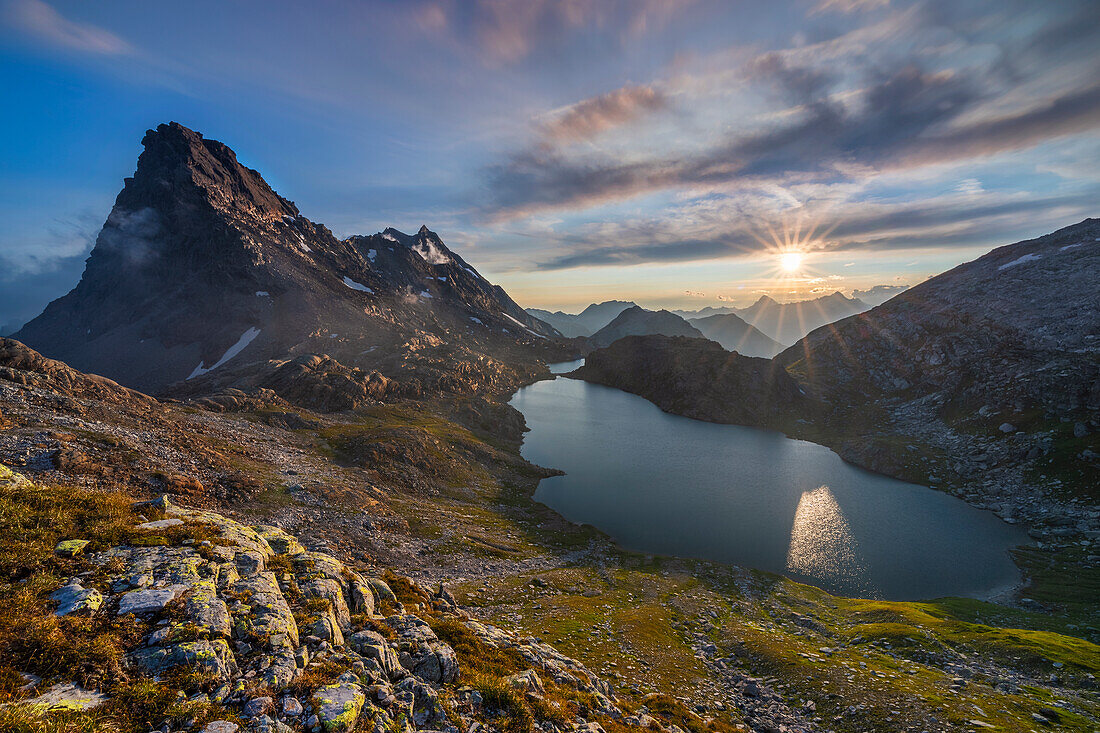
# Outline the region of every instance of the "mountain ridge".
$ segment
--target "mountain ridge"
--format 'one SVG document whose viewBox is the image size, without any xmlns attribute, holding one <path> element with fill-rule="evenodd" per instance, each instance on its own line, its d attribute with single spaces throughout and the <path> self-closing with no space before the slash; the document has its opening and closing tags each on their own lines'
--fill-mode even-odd
<svg viewBox="0 0 1100 733">
<path fill-rule="evenodd" d="M 274 192 L 259 173 L 240 164 L 229 147 L 174 122 L 146 132 L 135 175 L 127 178 L 89 256 L 82 281 L 12 336 L 85 372 L 98 373 L 150 393 L 232 361 L 239 363 L 334 350 L 342 361 L 368 368 L 384 354 L 400 352 L 420 361 L 438 352 L 441 372 L 444 362 L 458 360 L 477 368 L 481 357 L 494 355 L 532 370 L 558 331 L 525 313 L 500 287 L 490 284 L 425 226 L 412 237 L 390 228 L 378 234 L 338 240 L 326 227 L 303 217 L 293 203 Z"/>
</svg>

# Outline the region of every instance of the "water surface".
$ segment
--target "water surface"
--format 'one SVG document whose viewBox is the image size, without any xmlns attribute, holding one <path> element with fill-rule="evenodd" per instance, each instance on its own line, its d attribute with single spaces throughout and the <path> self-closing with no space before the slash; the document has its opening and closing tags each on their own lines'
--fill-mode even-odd
<svg viewBox="0 0 1100 733">
<path fill-rule="evenodd" d="M 594 525 L 631 550 L 726 562 L 773 571 L 846 595 L 904 600 L 956 595 L 983 597 L 1003 590 L 1020 580 L 1007 550 L 1028 540 L 1023 531 L 944 493 L 874 474 L 844 463 L 834 452 L 820 445 L 753 428 L 706 423 L 664 413 L 647 400 L 618 390 L 561 377 L 522 388 L 510 402 L 524 414 L 529 428 L 521 453 L 533 463 L 564 470 L 567 475 L 543 479 L 534 497 L 571 520 Z M 581 362 L 552 366 L 555 373 L 570 371 Z"/>
</svg>

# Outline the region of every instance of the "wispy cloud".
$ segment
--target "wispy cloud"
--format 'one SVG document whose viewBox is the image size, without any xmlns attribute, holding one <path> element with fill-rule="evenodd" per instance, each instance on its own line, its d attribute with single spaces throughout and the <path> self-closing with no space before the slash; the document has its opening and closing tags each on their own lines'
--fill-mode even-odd
<svg viewBox="0 0 1100 733">
<path fill-rule="evenodd" d="M 664 109 L 669 101 L 661 92 L 651 86 L 627 86 L 602 95 L 586 99 L 554 114 L 540 126 L 545 138 L 555 143 L 567 143 L 591 139 L 605 131 L 625 125 L 653 112 Z"/>
<path fill-rule="evenodd" d="M 106 55 L 129 54 L 133 50 L 127 42 L 110 31 L 89 23 L 82 23 L 68 19 L 42 0 L 11 0 L 8 4 L 5 15 L 9 23 L 17 28 L 53 45 L 87 53 Z"/>
</svg>

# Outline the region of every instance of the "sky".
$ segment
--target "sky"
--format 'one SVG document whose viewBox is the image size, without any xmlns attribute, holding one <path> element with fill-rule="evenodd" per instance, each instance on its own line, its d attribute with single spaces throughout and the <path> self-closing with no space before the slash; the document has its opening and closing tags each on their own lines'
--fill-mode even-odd
<svg viewBox="0 0 1100 733">
<path fill-rule="evenodd" d="M 591 302 L 616 298 L 669 309 L 748 304 L 764 293 L 780 300 L 905 287 L 1003 244 L 1034 237 L 1100 213 L 1100 3 L 1093 0 L 768 0 L 589 0 L 193 1 L 189 2 L 0 0 L 0 76 L 6 96 L 0 128 L 0 329 L 11 329 L 72 288 L 125 176 L 132 174 L 145 130 L 172 119 L 225 143 L 306 215 L 342 236 L 425 225 L 524 306 L 576 311 Z"/>
</svg>

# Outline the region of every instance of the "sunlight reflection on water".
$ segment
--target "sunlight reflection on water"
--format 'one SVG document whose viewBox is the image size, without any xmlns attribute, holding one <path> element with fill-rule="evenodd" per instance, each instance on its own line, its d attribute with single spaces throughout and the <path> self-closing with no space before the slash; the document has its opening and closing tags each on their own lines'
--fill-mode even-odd
<svg viewBox="0 0 1100 733">
<path fill-rule="evenodd" d="M 802 492 L 795 514 L 792 526 L 786 564 L 788 571 L 807 576 L 851 583 L 865 577 L 866 569 L 863 563 L 859 560 L 856 542 L 842 511 L 828 486 L 823 485 L 813 490 Z"/>
</svg>

